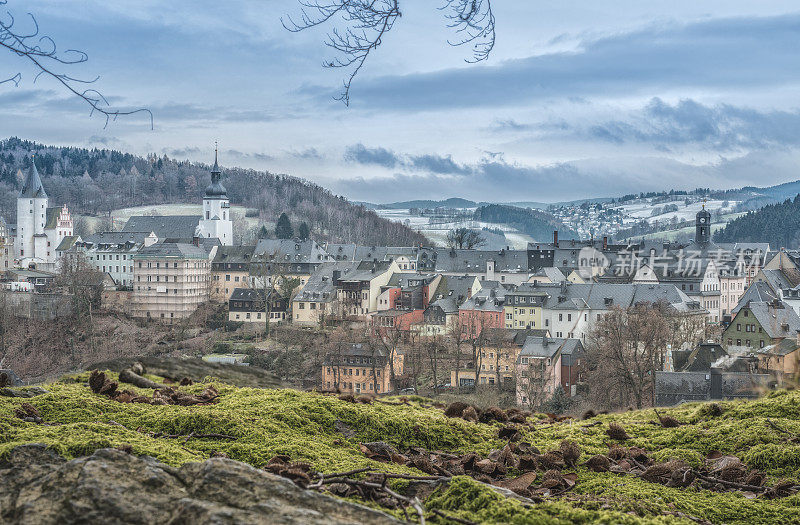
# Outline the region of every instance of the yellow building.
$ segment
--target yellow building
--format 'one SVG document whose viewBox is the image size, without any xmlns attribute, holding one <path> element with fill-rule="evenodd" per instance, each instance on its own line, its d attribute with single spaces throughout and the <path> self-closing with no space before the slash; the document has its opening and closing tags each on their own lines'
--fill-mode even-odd
<svg viewBox="0 0 800 525">
<path fill-rule="evenodd" d="M 544 328 L 542 317 L 542 308 L 547 297 L 547 293 L 536 283 L 526 283 L 517 287 L 517 289 L 506 293 L 504 306 L 505 328 L 518 330 L 523 329 L 539 329 Z"/>
</svg>

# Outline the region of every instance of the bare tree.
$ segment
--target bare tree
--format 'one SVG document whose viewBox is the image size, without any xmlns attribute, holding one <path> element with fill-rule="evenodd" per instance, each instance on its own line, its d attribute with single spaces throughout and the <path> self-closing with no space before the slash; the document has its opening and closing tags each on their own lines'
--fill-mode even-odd
<svg viewBox="0 0 800 525">
<path fill-rule="evenodd" d="M 299 0 L 301 11 L 299 17 L 286 16 L 281 22 L 288 31 L 297 32 L 317 26 L 333 25 L 327 36 L 326 45 L 338 55 L 322 64 L 328 68 L 343 68 L 350 71 L 343 83 L 343 91 L 335 98 L 349 105 L 351 83 L 362 68 L 370 53 L 380 46 L 384 37 L 402 15 L 400 8 L 400 0 Z M 446 0 L 438 9 L 443 12 L 448 25 L 458 37 L 447 42 L 452 46 L 471 45 L 472 53 L 466 62 L 479 62 L 488 58 L 495 43 L 495 21 L 490 0 Z"/>
<path fill-rule="evenodd" d="M 595 394 L 600 393 L 606 397 L 605 402 L 620 407 L 629 402 L 640 408 L 647 405 L 651 401 L 655 386 L 655 372 L 663 369 L 664 353 L 669 340 L 670 322 L 659 304 L 640 304 L 624 309 L 617 307 L 604 314 L 595 325 L 590 338 L 590 383 L 594 386 Z"/>
<path fill-rule="evenodd" d="M 463 227 L 461 227 L 449 231 L 447 234 L 447 242 L 450 247 L 461 249 L 472 249 L 484 245 L 486 241 L 485 237 L 475 230 Z"/>
<path fill-rule="evenodd" d="M 32 25 L 28 29 L 20 28 L 12 14 L 8 11 L 6 19 L 0 19 L 0 49 L 5 49 L 33 64 L 37 73 L 34 78 L 34 82 L 43 76 L 52 78 L 62 85 L 65 89 L 86 102 L 91 107 L 90 114 L 99 113 L 105 117 L 105 128 L 111 119 L 115 120 L 120 116 L 143 112 L 149 115 L 152 130 L 153 126 L 153 116 L 150 110 L 145 108 L 130 110 L 112 109 L 106 98 L 98 90 L 91 88 L 83 89 L 83 86 L 95 83 L 100 78 L 88 79 L 76 78 L 58 70 L 63 66 L 72 66 L 88 61 L 88 56 L 85 52 L 72 49 L 59 52 L 55 42 L 51 37 L 41 34 L 35 15 L 28 13 Z M 0 83 L 12 83 L 18 87 L 23 75 L 18 72 Z M 0 5 L 5 5 L 8 0 L 0 0 Z"/>
</svg>

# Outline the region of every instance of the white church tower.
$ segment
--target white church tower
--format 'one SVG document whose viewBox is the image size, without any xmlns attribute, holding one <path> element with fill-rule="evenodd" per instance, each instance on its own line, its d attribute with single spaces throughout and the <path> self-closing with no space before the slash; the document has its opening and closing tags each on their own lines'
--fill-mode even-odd
<svg viewBox="0 0 800 525">
<path fill-rule="evenodd" d="M 229 201 L 225 187 L 220 183 L 221 173 L 217 160 L 218 152 L 215 146 L 215 161 L 211 173 L 211 184 L 206 188 L 203 203 L 203 216 L 198 226 L 201 236 L 210 238 L 217 237 L 222 245 L 233 245 L 232 224 Z"/>
<path fill-rule="evenodd" d="M 18 197 L 17 208 L 17 224 L 16 255 L 17 259 L 35 258 L 37 254 L 45 251 L 45 244 L 47 240 L 45 233 L 45 228 L 48 204 L 48 197 L 45 191 L 33 158 L 31 158 L 31 166 Z M 37 243 L 41 245 L 37 247 Z"/>
</svg>

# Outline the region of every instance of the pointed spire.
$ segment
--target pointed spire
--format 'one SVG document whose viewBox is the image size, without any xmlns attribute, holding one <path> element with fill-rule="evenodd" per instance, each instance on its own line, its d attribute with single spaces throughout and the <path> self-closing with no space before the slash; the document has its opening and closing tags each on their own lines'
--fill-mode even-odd
<svg viewBox="0 0 800 525">
<path fill-rule="evenodd" d="M 22 188 L 18 197 L 27 198 L 46 198 L 47 196 L 37 169 L 35 163 L 34 155 L 32 153 L 31 158 L 31 166 Z"/>
<path fill-rule="evenodd" d="M 215 143 L 215 160 L 214 164 L 212 168 L 212 174 L 216 173 L 220 173 L 219 165 L 218 164 L 218 144 L 216 140 Z"/>
<path fill-rule="evenodd" d="M 221 177 L 221 171 L 218 164 L 218 145 L 215 140 L 215 161 L 211 171 L 211 184 L 206 189 L 205 198 L 211 198 L 215 199 L 222 198 L 227 198 L 226 190 L 220 181 Z"/>
</svg>

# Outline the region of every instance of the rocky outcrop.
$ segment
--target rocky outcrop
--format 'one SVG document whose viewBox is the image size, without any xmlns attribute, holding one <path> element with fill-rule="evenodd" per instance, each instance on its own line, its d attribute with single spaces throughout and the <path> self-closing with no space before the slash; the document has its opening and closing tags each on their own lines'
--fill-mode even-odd
<svg viewBox="0 0 800 525">
<path fill-rule="evenodd" d="M 138 457 L 116 449 L 99 449 L 89 456 L 68 461 L 43 445 L 33 444 L 16 447 L 0 463 L 0 522 L 12 524 L 68 524 L 72 523 L 139 524 L 165 523 L 174 524 L 212 523 L 217 524 L 251 523 L 256 524 L 389 524 L 398 522 L 386 514 L 315 492 L 301 489 L 288 480 L 227 458 L 215 458 L 174 468 L 149 457 Z"/>
<path fill-rule="evenodd" d="M 284 388 L 289 386 L 280 380 L 273 374 L 265 370 L 255 367 L 218 363 L 212 363 L 195 358 L 168 358 L 139 356 L 134 358 L 119 359 L 97 363 L 88 366 L 85 370 L 108 370 L 119 372 L 129 369 L 137 363 L 141 363 L 148 373 L 178 381 L 185 377 L 198 382 L 207 376 L 214 377 L 227 384 L 243 387 L 272 388 Z"/>
</svg>

